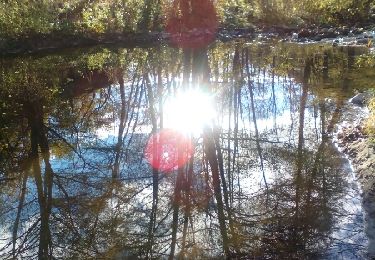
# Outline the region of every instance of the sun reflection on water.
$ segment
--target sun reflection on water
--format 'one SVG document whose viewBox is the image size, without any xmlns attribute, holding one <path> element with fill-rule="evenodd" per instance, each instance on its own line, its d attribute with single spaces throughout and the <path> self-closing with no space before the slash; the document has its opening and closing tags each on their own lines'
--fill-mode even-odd
<svg viewBox="0 0 375 260">
<path fill-rule="evenodd" d="M 217 114 L 214 108 L 214 103 L 213 96 L 199 89 L 191 89 L 186 91 L 180 92 L 174 96 L 168 98 L 164 106 L 164 127 L 174 129 L 185 134 L 192 134 L 193 136 L 197 136 L 201 134 L 204 127 L 211 124 Z"/>
</svg>

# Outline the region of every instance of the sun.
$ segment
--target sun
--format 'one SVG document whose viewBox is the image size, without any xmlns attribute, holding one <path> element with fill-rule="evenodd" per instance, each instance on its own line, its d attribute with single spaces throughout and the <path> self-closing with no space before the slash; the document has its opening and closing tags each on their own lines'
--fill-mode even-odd
<svg viewBox="0 0 375 260">
<path fill-rule="evenodd" d="M 145 150 L 145 157 L 152 167 L 165 173 L 171 172 L 182 167 L 187 163 L 194 153 L 194 145 L 193 140 L 201 135 L 205 127 L 213 124 L 216 115 L 213 103 L 213 96 L 199 89 L 191 89 L 189 90 L 180 92 L 173 96 L 169 96 L 164 104 L 163 111 L 163 128 L 157 132 L 152 134 L 147 143 Z"/>
<path fill-rule="evenodd" d="M 164 106 L 164 127 L 174 129 L 186 134 L 198 135 L 201 134 L 204 127 L 210 125 L 214 119 L 216 115 L 213 103 L 213 96 L 199 89 L 191 89 L 177 93 L 175 96 L 168 97 Z"/>
</svg>

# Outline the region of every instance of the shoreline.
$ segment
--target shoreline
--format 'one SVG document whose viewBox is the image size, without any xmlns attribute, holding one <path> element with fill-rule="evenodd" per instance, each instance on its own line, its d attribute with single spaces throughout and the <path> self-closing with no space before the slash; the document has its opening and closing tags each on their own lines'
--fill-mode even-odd
<svg viewBox="0 0 375 260">
<path fill-rule="evenodd" d="M 345 154 L 352 165 L 356 175 L 356 178 L 362 188 L 364 195 L 372 190 L 375 192 L 375 144 L 370 140 L 369 136 L 365 133 L 364 124 L 368 117 L 367 107 L 362 107 L 349 103 L 346 109 L 349 111 L 345 111 L 347 118 L 340 123 L 338 131 L 335 134 L 334 142 L 336 142 L 339 150 L 344 154 Z"/>
<path fill-rule="evenodd" d="M 365 220 L 365 231 L 369 239 L 367 248 L 368 250 L 368 257 L 371 259 L 375 258 L 375 145 L 366 134 L 364 130 L 364 124 L 369 115 L 366 110 L 367 108 L 366 104 L 362 107 L 350 103 L 345 106 L 348 111 L 344 112 L 350 114 L 340 123 L 338 131 L 334 135 L 334 143 L 336 143 L 338 150 L 344 154 L 352 167 L 356 183 L 358 184 L 361 192 L 362 204 Z"/>
<path fill-rule="evenodd" d="M 109 33 L 94 35 L 89 35 L 69 34 L 61 32 L 54 32 L 56 33 L 44 34 L 27 35 L 23 37 L 10 39 L 0 38 L 0 56 L 7 56 L 38 53 L 51 51 L 55 51 L 72 48 L 88 47 L 92 47 L 100 45 L 121 45 L 125 47 L 146 47 L 161 44 L 169 44 L 171 36 L 166 32 L 153 32 Z M 279 39 L 286 42 L 307 43 L 321 42 L 330 43 L 334 45 L 373 46 L 375 35 L 375 24 L 371 24 L 363 27 L 355 27 L 343 26 L 339 27 L 325 26 L 314 26 L 298 27 L 278 25 L 266 26 L 266 25 L 257 27 L 251 26 L 244 28 L 225 28 L 219 27 L 215 35 L 215 39 L 223 42 L 238 39 L 248 39 L 253 40 L 260 37 L 264 40 L 271 39 Z M 204 36 L 206 30 L 195 30 L 191 36 L 192 38 Z"/>
</svg>

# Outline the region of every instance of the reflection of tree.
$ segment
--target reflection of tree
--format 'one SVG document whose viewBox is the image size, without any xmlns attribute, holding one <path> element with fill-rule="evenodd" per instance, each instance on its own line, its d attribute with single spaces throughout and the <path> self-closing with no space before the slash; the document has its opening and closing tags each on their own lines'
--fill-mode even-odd
<svg viewBox="0 0 375 260">
<path fill-rule="evenodd" d="M 152 173 L 153 178 L 152 181 L 153 185 L 152 208 L 150 216 L 150 220 L 148 234 L 149 257 L 151 258 L 153 257 L 152 250 L 154 242 L 154 235 L 156 224 L 157 211 L 158 205 L 159 181 L 159 172 L 157 168 L 153 168 Z M 152 134 L 157 134 L 158 127 L 155 109 L 155 100 L 153 91 L 148 75 L 146 75 L 147 97 L 148 97 L 150 113 L 152 128 Z M 153 154 L 159 154 L 158 150 L 156 143 L 153 148 Z M 157 161 L 160 161 L 160 158 L 153 158 Z M 161 80 L 159 76 L 157 80 Z M 154 165 L 158 164 L 156 161 Z"/>
<path fill-rule="evenodd" d="M 8 249 L 0 250 L 0 256 L 19 257 L 34 254 L 42 258 L 60 257 L 69 259 L 142 257 L 147 258 L 211 258 L 227 256 L 270 258 L 302 258 L 324 253 L 322 248 L 330 245 L 329 237 L 337 220 L 335 213 L 342 210 L 335 203 L 347 187 L 343 178 L 340 159 L 330 143 L 329 137 L 340 114 L 341 100 L 327 105 L 321 97 L 326 93 L 317 86 L 322 82 L 332 82 L 338 86 L 337 71 L 351 69 L 335 66 L 331 61 L 331 57 L 343 55 L 314 47 L 301 48 L 276 46 L 279 52 L 272 51 L 269 46 L 247 45 L 238 42 L 235 46 L 222 44 L 211 50 L 200 49 L 179 51 L 166 48 L 106 51 L 74 57 L 51 57 L 25 61 L 14 60 L 14 67 L 2 63 L 1 84 L 9 88 L 0 92 L 7 116 L 1 115 L 1 124 L 12 128 L 1 133 L 1 144 L 11 144 L 11 149 L 1 151 L 1 172 L 7 173 L 4 178 L 16 178 L 14 187 L 10 184 L 2 191 L 0 199 L 12 198 L 8 202 L 11 214 L 0 213 L 12 224 Z M 163 104 L 167 96 L 182 88 L 203 88 L 218 97 L 219 117 L 215 125 L 206 128 L 202 136 L 195 140 L 195 154 L 184 167 L 166 174 L 145 164 L 143 152 L 148 136 L 163 128 Z M 258 184 L 267 177 L 268 191 Z M 29 91 L 26 97 L 19 86 L 24 86 Z M 335 88 L 327 91 L 337 93 L 341 91 Z M 10 105 L 14 100 L 17 104 L 14 109 Z M 19 73 L 14 73 L 15 67 L 20 69 Z M 325 58 L 323 50 L 330 54 Z M 312 98 L 312 92 L 319 98 Z M 323 64 L 327 71 L 320 69 Z"/>
<path fill-rule="evenodd" d="M 31 151 L 31 157 L 33 161 L 32 166 L 32 170 L 34 175 L 38 197 L 38 201 L 40 208 L 40 238 L 38 256 L 41 259 L 48 259 L 52 257 L 52 252 L 51 235 L 49 223 L 52 204 L 52 194 L 53 172 L 50 161 L 50 153 L 46 130 L 43 123 L 44 117 L 43 108 L 41 102 L 36 102 L 25 106 L 30 127 Z M 44 162 L 45 171 L 42 178 L 42 171 L 39 160 L 38 145 L 41 151 L 41 155 Z"/>
<path fill-rule="evenodd" d="M 302 91 L 300 104 L 299 121 L 298 126 L 299 124 L 298 132 L 297 163 L 296 167 L 295 182 L 296 187 L 295 204 L 295 213 L 294 217 L 295 217 L 297 224 L 299 220 L 300 202 L 301 192 L 300 188 L 302 179 L 302 168 L 304 164 L 304 152 L 303 154 L 304 147 L 304 143 L 305 113 L 305 109 L 307 101 L 308 89 L 308 81 L 310 77 L 311 71 L 311 60 L 307 58 L 306 63 L 304 70 L 304 81 L 302 87 Z M 299 236 L 295 235 L 296 241 L 298 241 L 298 237 Z"/>
<path fill-rule="evenodd" d="M 268 189 L 268 186 L 266 178 L 264 171 L 264 165 L 263 160 L 262 149 L 260 145 L 259 136 L 259 132 L 257 123 L 255 105 L 254 100 L 254 96 L 253 85 L 250 77 L 249 60 L 249 53 L 247 49 L 246 54 L 246 68 L 248 80 L 250 97 L 250 101 L 252 114 L 253 123 L 254 123 L 255 136 L 258 154 L 262 173 L 264 182 L 267 189 Z"/>
</svg>

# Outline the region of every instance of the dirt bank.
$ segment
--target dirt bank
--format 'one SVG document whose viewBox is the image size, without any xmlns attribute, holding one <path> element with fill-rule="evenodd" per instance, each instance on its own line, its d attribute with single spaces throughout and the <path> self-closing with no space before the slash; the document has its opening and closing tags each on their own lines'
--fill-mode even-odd
<svg viewBox="0 0 375 260">
<path fill-rule="evenodd" d="M 335 138 L 340 151 L 347 155 L 352 164 L 354 171 L 364 193 L 366 193 L 373 189 L 375 190 L 375 145 L 365 133 L 364 125 L 368 115 L 367 109 L 364 104 L 362 107 L 355 104 L 348 103 L 344 109 L 345 115 L 342 122 L 339 126 Z"/>
<path fill-rule="evenodd" d="M 366 102 L 363 102 L 363 106 L 359 106 L 358 104 L 349 103 L 345 105 L 343 120 L 339 126 L 334 138 L 338 146 L 340 151 L 347 155 L 349 160 L 351 163 L 357 180 L 362 191 L 362 204 L 365 216 L 365 229 L 368 239 L 368 255 L 369 259 L 375 259 L 375 145 L 366 134 L 364 128 L 365 121 L 369 115 L 366 106 Z"/>
</svg>

